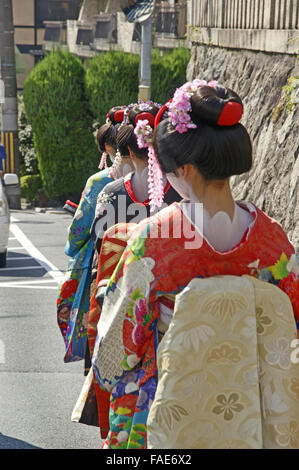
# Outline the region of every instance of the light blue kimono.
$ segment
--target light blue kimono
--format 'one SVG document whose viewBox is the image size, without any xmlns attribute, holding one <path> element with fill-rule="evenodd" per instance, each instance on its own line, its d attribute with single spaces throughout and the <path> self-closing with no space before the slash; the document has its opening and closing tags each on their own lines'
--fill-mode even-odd
<svg viewBox="0 0 299 470">
<path fill-rule="evenodd" d="M 69 229 L 69 234 L 65 249 L 65 254 L 73 258 L 71 259 L 68 268 L 71 279 L 78 279 L 78 286 L 72 302 L 72 306 L 65 337 L 66 349 L 64 362 L 70 362 L 84 359 L 87 340 L 88 315 L 90 302 L 91 266 L 93 255 L 93 242 L 90 236 L 90 229 L 95 216 L 95 212 L 97 201 L 97 196 L 107 184 L 114 180 L 110 175 L 110 170 L 107 168 L 93 175 L 89 178 L 83 191 L 79 205 Z M 68 300 L 72 300 L 64 298 L 64 303 Z"/>
</svg>

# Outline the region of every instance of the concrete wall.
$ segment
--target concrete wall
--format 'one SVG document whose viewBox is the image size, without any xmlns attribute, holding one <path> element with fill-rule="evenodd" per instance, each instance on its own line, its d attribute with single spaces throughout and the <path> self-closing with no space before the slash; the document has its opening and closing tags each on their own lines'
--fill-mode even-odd
<svg viewBox="0 0 299 470">
<path fill-rule="evenodd" d="M 294 39 L 299 36 L 299 0 L 189 0 L 189 16 L 190 20 L 189 35 L 192 41 L 230 48 L 238 48 L 271 52 L 277 52 L 293 54 L 298 53 L 298 45 Z"/>
</svg>

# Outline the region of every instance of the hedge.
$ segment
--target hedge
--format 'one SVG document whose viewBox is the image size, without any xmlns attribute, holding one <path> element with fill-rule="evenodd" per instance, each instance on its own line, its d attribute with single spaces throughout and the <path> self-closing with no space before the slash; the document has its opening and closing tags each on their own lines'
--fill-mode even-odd
<svg viewBox="0 0 299 470">
<path fill-rule="evenodd" d="M 20 181 L 21 192 L 21 196 L 31 202 L 38 202 L 39 200 L 39 190 L 42 189 L 42 183 L 40 175 L 36 174 L 28 174 L 30 175 L 21 176 Z"/>
<path fill-rule="evenodd" d="M 116 105 L 127 104 L 137 101 L 139 80 L 138 75 L 140 57 L 136 55 L 122 52 L 111 52 L 104 53 L 89 60 L 86 76 L 86 80 L 87 92 L 91 109 L 95 119 L 101 123 L 105 122 L 107 110 Z M 186 81 L 186 68 L 190 58 L 190 54 L 189 50 L 180 48 L 166 53 L 162 58 L 157 50 L 152 50 L 152 56 L 151 99 L 156 102 L 165 103 L 173 93 L 175 89 Z"/>
<path fill-rule="evenodd" d="M 35 66 L 26 79 L 24 87 L 24 99 L 26 115 L 34 133 L 34 143 L 36 151 L 44 190 L 49 197 L 58 197 L 70 193 L 82 191 L 88 177 L 96 171 L 99 157 L 95 142 L 92 133 L 92 118 L 86 97 L 85 82 L 85 70 L 79 58 L 67 51 L 55 50 Z"/>
<path fill-rule="evenodd" d="M 138 98 L 138 78 L 139 56 L 127 53 L 115 51 L 110 51 L 101 54 L 89 60 L 86 75 L 86 88 L 91 110 L 95 118 L 101 124 L 105 123 L 107 111 L 114 106 L 124 104 L 128 104 L 132 102 L 136 102 Z"/>
<path fill-rule="evenodd" d="M 153 50 L 152 55 L 151 95 L 153 100 L 163 104 L 167 102 L 173 94 L 175 90 L 183 84 L 186 80 L 186 70 L 190 57 L 190 53 L 188 49 L 178 48 L 166 53 L 161 57 L 158 50 Z"/>
</svg>

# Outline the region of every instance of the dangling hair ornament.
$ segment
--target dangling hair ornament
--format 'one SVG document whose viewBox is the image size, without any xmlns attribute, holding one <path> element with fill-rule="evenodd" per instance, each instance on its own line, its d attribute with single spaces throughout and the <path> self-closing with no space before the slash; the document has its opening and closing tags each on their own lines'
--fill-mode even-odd
<svg viewBox="0 0 299 470">
<path fill-rule="evenodd" d="M 160 208 L 163 202 L 164 195 L 164 191 L 163 174 L 160 166 L 154 149 L 151 143 L 153 134 L 153 128 L 149 124 L 149 120 L 138 120 L 136 126 L 134 130 L 134 134 L 136 135 L 138 147 L 140 148 L 148 148 L 148 187 L 150 203 L 151 212 L 155 212 L 156 208 Z"/>
<path fill-rule="evenodd" d="M 108 153 L 104 152 L 103 151 L 100 163 L 98 167 L 98 169 L 102 170 L 104 168 L 108 168 L 107 159 L 107 154 Z"/>
<path fill-rule="evenodd" d="M 110 174 L 113 179 L 117 179 L 118 177 L 119 169 L 121 165 L 122 161 L 122 159 L 121 155 L 119 151 L 117 151 L 115 157 L 115 158 L 110 170 Z"/>
<path fill-rule="evenodd" d="M 155 150 L 151 144 L 148 151 L 149 159 L 148 168 L 149 168 L 148 172 L 148 176 L 149 196 L 150 201 L 151 213 L 162 206 L 164 197 L 164 188 L 163 175 Z"/>
</svg>

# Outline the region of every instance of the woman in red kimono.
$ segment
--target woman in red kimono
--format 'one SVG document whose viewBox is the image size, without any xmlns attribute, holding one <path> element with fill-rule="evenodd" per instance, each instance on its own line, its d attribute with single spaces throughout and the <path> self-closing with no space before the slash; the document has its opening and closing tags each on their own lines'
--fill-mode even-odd
<svg viewBox="0 0 299 470">
<path fill-rule="evenodd" d="M 168 107 L 169 117 L 158 125 L 155 131 L 153 144 L 156 154 L 151 150 L 151 159 L 156 159 L 154 173 L 156 182 L 161 178 L 160 166 L 172 185 L 185 199 L 180 203 L 175 203 L 140 223 L 133 233 L 107 288 L 102 312 L 98 327 L 98 334 L 92 362 L 95 376 L 102 389 L 111 390 L 110 413 L 110 430 L 104 448 L 147 448 L 146 424 L 149 411 L 154 398 L 157 385 L 156 351 L 158 340 L 160 320 L 166 325 L 170 322 L 173 305 L 170 297 L 181 292 L 193 278 L 220 275 L 253 275 L 263 280 L 275 283 L 289 294 L 296 316 L 299 312 L 298 269 L 295 264 L 294 248 L 279 224 L 249 202 L 241 201 L 235 202 L 231 193 L 229 179 L 232 175 L 241 174 L 250 170 L 252 163 L 252 148 L 250 138 L 244 126 L 239 123 L 243 109 L 242 101 L 236 93 L 214 82 L 196 80 L 178 89 Z M 156 201 L 161 201 L 161 194 L 157 194 Z"/>
</svg>

